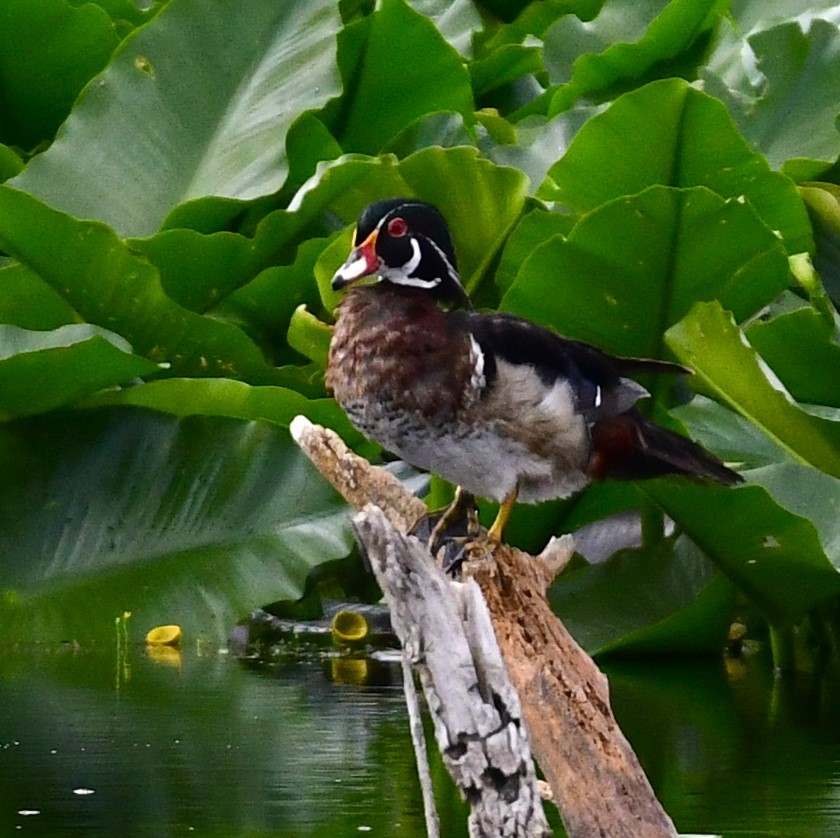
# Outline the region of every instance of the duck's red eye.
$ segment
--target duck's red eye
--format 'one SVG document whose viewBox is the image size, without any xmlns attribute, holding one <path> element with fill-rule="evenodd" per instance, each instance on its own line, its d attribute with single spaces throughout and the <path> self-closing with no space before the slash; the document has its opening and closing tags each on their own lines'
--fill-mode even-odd
<svg viewBox="0 0 840 838">
<path fill-rule="evenodd" d="M 407 225 L 404 219 L 400 217 L 395 217 L 388 222 L 387 231 L 389 235 L 396 238 L 404 236 L 407 232 Z"/>
</svg>

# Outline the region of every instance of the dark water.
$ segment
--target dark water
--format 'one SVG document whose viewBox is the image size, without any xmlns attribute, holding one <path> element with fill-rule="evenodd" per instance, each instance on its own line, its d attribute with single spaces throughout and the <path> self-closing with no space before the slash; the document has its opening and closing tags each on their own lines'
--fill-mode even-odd
<svg viewBox="0 0 840 838">
<path fill-rule="evenodd" d="M 156 660 L 134 647 L 118 666 L 115 649 L 97 650 L 0 650 L 0 834 L 128 836 L 423 836 L 423 818 L 397 667 L 289 658 L 267 667 L 244 664 L 212 651 Z M 683 832 L 733 835 L 840 836 L 840 688 L 836 682 L 799 679 L 789 684 L 775 682 L 762 666 L 732 667 L 696 664 L 609 668 L 616 712 L 664 803 Z M 433 769 L 445 835 L 464 835 L 465 813 L 438 764 Z"/>
</svg>

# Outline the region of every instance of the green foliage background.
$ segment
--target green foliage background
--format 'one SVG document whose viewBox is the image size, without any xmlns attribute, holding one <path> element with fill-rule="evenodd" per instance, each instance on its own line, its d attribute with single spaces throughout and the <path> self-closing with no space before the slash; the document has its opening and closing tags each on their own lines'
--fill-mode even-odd
<svg viewBox="0 0 840 838">
<path fill-rule="evenodd" d="M 266 601 L 300 597 L 310 570 L 351 550 L 345 509 L 290 443 L 287 424 L 298 412 L 336 428 L 358 451 L 375 456 L 323 390 L 323 366 L 334 303 L 327 280 L 346 253 L 353 221 L 367 202 L 407 194 L 435 203 L 450 221 L 465 283 L 480 306 L 513 311 L 614 352 L 678 359 L 697 370 L 688 383 L 696 397 L 650 381 L 656 418 L 693 435 L 745 474 L 747 484 L 732 490 L 665 479 L 636 485 L 596 485 L 570 501 L 517 510 L 509 536 L 527 548 L 618 511 L 643 510 L 646 544 L 566 573 L 551 590 L 553 604 L 591 651 L 681 653 L 720 649 L 736 602 L 778 630 L 806 617 L 831 627 L 840 586 L 840 349 L 838 338 L 840 31 L 834 3 L 750 0 L 533 0 L 344 0 L 169 0 L 141 10 L 130 0 L 0 0 L 0 418 L 0 627 L 6 640 L 90 640 L 111 637 L 115 617 L 131 610 L 137 631 L 176 621 L 190 634 L 222 640 L 237 618 Z M 663 512 L 676 522 L 667 538 L 655 521 Z"/>
</svg>

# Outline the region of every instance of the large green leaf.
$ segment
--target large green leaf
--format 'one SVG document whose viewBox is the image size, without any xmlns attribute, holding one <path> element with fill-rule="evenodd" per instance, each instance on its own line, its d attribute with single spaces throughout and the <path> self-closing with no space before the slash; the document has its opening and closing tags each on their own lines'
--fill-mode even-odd
<svg viewBox="0 0 840 838">
<path fill-rule="evenodd" d="M 502 307 L 553 327 L 571 337 L 590 341 L 619 354 L 658 357 L 662 355 L 662 333 L 686 314 L 696 299 L 720 299 L 743 320 L 775 297 L 788 283 L 787 259 L 778 238 L 764 226 L 748 204 L 724 199 L 704 188 L 678 189 L 655 186 L 635 196 L 615 200 L 584 216 L 567 237 L 554 236 L 533 251 L 502 300 Z"/>
<path fill-rule="evenodd" d="M 751 325 L 745 332 L 751 344 L 779 377 L 785 386 L 798 401 L 802 402 L 840 407 L 840 346 L 834 324 L 813 308 L 803 307 L 794 311 L 780 314 L 768 321 L 760 321 Z"/>
<path fill-rule="evenodd" d="M 836 125 L 840 92 L 840 34 L 835 23 L 815 18 L 804 32 L 800 21 L 791 21 L 751 34 L 744 43 L 737 35 L 733 37 L 735 44 L 723 42 L 717 52 L 710 57 L 709 68 L 703 72 L 706 88 L 726 103 L 744 136 L 767 157 L 775 169 L 793 160 L 792 174 L 803 179 L 811 179 L 834 162 L 840 152 L 840 137 Z"/>
<path fill-rule="evenodd" d="M 474 109 L 469 75 L 459 55 L 444 39 L 429 19 L 415 11 L 403 0 L 383 0 L 380 8 L 365 24 L 365 39 L 354 44 L 353 50 L 342 50 L 341 59 L 345 90 L 335 132 L 346 152 L 377 153 L 390 138 L 427 113 L 449 110 L 461 113 L 465 120 L 471 121 Z"/>
<path fill-rule="evenodd" d="M 0 244 L 44 279 L 87 321 L 120 334 L 131 343 L 135 351 L 159 363 L 169 363 L 172 375 L 221 375 L 247 378 L 257 383 L 270 383 L 278 378 L 254 344 L 236 326 L 190 312 L 175 303 L 164 294 L 157 271 L 149 262 L 138 256 L 107 227 L 97 222 L 82 222 L 47 207 L 25 193 L 0 184 Z"/>
<path fill-rule="evenodd" d="M 167 295 L 180 305 L 198 313 L 204 313 L 253 276 L 255 261 L 252 241 L 244 236 L 224 231 L 206 235 L 190 229 L 171 229 L 162 231 L 147 239 L 132 239 L 129 245 L 146 256 L 159 272 L 162 286 Z"/>
<path fill-rule="evenodd" d="M 173 0 L 157 17 L 125 40 L 104 73 L 86 90 L 51 148 L 33 160 L 14 185 L 73 215 L 105 221 L 123 236 L 143 237 L 154 233 L 175 206 L 187 200 L 209 195 L 246 199 L 275 192 L 284 182 L 288 168 L 283 146 L 290 123 L 304 110 L 318 108 L 340 92 L 334 40 L 341 23 L 336 4 L 327 0 L 250 0 L 246 5 L 223 0 Z"/>
<path fill-rule="evenodd" d="M 114 408 L 52 418 L 16 426 L 14 444 L 5 440 L 0 495 L 0 629 L 6 642 L 113 639 L 115 618 L 131 611 L 133 629 L 142 635 L 157 624 L 178 623 L 190 637 L 223 642 L 234 623 L 250 610 L 269 601 L 300 597 L 307 573 L 319 563 L 345 555 L 352 544 L 344 506 L 286 434 L 263 423 L 200 417 L 176 419 L 145 411 Z"/>
<path fill-rule="evenodd" d="M 707 397 L 698 394 L 687 403 L 671 409 L 670 414 L 686 426 L 692 439 L 696 440 L 739 471 L 755 470 L 765 466 L 795 461 L 791 454 L 777 444 L 751 422 L 736 412 Z"/>
<path fill-rule="evenodd" d="M 798 472 L 791 473 L 791 465 L 770 466 L 763 479 L 768 481 L 776 468 L 777 484 L 789 483 L 788 495 L 800 493 L 803 499 L 818 496 L 828 480 L 833 487 L 829 505 L 834 507 L 834 525 L 823 536 L 808 519 L 786 509 L 762 486 L 751 485 L 730 489 L 714 485 L 700 485 L 682 480 L 661 480 L 642 483 L 639 488 L 659 505 L 703 551 L 742 591 L 772 622 L 797 619 L 810 609 L 840 593 L 840 574 L 826 556 L 826 548 L 837 550 L 837 510 L 840 503 L 840 482 L 810 469 L 800 467 Z M 835 551 L 833 558 L 836 565 L 840 559 Z M 819 514 L 824 518 L 826 510 L 822 509 Z"/>
<path fill-rule="evenodd" d="M 351 424 L 337 403 L 331 398 L 310 400 L 293 390 L 275 386 L 254 387 L 242 382 L 223 378 L 203 379 L 180 379 L 172 378 L 104 392 L 91 396 L 82 403 L 86 407 L 117 405 L 149 408 L 179 417 L 200 416 L 213 416 L 266 422 L 286 428 L 295 416 L 303 414 L 312 421 L 335 429 L 349 445 L 358 446 L 364 439 Z"/>
<path fill-rule="evenodd" d="M 0 418 L 23 416 L 49 411 L 103 388 L 119 385 L 139 376 L 156 374 L 160 368 L 156 363 L 132 354 L 124 341 L 102 329 L 84 324 L 63 326 L 53 331 L 32 331 L 9 325 L 0 327 Z"/>
<path fill-rule="evenodd" d="M 469 58 L 472 51 L 472 36 L 482 27 L 482 19 L 473 0 L 409 0 L 411 7 L 421 14 L 432 19 L 441 35 L 465 58 Z"/>
<path fill-rule="evenodd" d="M 580 97 L 602 91 L 623 80 L 637 78 L 657 63 L 674 57 L 687 48 L 701 33 L 709 28 L 721 14 L 721 5 L 714 0 L 608 0 L 592 22 L 582 22 L 572 15 L 563 16 L 546 34 L 545 63 L 555 84 L 549 108 L 549 117 L 562 112 Z"/>
<path fill-rule="evenodd" d="M 567 153 L 550 170 L 539 196 L 566 204 L 578 212 L 589 211 L 614 198 L 636 193 L 655 183 L 677 187 L 705 186 L 725 198 L 747 199 L 770 229 L 779 231 L 790 254 L 814 249 L 807 213 L 793 183 L 783 175 L 771 171 L 766 160 L 747 145 L 721 103 L 677 78 L 655 82 L 619 98 L 604 113 L 594 117 L 579 130 Z"/>
<path fill-rule="evenodd" d="M 84 85 L 105 66 L 118 41 L 112 22 L 104 10 L 91 2 L 75 6 L 63 0 L 5 0 L 0 7 L 0 78 L 2 82 L 3 117 L 0 121 L 0 141 L 31 149 L 44 140 L 51 140 Z"/>
<path fill-rule="evenodd" d="M 743 415 L 801 463 L 806 463 L 840 479 L 840 424 L 805 412 L 792 399 L 776 379 L 768 377 L 766 366 L 718 302 L 697 303 L 687 316 L 667 332 L 666 341 L 679 359 L 694 368 L 697 386 Z"/>
<path fill-rule="evenodd" d="M 654 549 L 621 551 L 607 561 L 564 574 L 549 589 L 549 603 L 575 637 L 590 653 L 675 654 L 719 654 L 724 645 L 731 620 L 733 590 L 689 539 L 681 537 L 663 541 Z"/>
<path fill-rule="evenodd" d="M 79 317 L 70 305 L 52 287 L 26 266 L 16 263 L 0 270 L 0 323 L 15 325 L 23 328 L 37 330 L 51 330 L 67 324 L 78 322 Z"/>
</svg>

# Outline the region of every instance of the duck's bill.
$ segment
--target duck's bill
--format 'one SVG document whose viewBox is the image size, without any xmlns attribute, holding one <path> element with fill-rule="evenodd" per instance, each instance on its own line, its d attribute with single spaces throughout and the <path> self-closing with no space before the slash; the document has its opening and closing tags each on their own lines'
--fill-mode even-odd
<svg viewBox="0 0 840 838">
<path fill-rule="evenodd" d="M 377 231 L 374 231 L 364 242 L 353 249 L 345 262 L 333 276 L 331 283 L 332 290 L 340 290 L 358 279 L 375 274 L 380 268 L 379 260 L 375 248 Z"/>
</svg>

